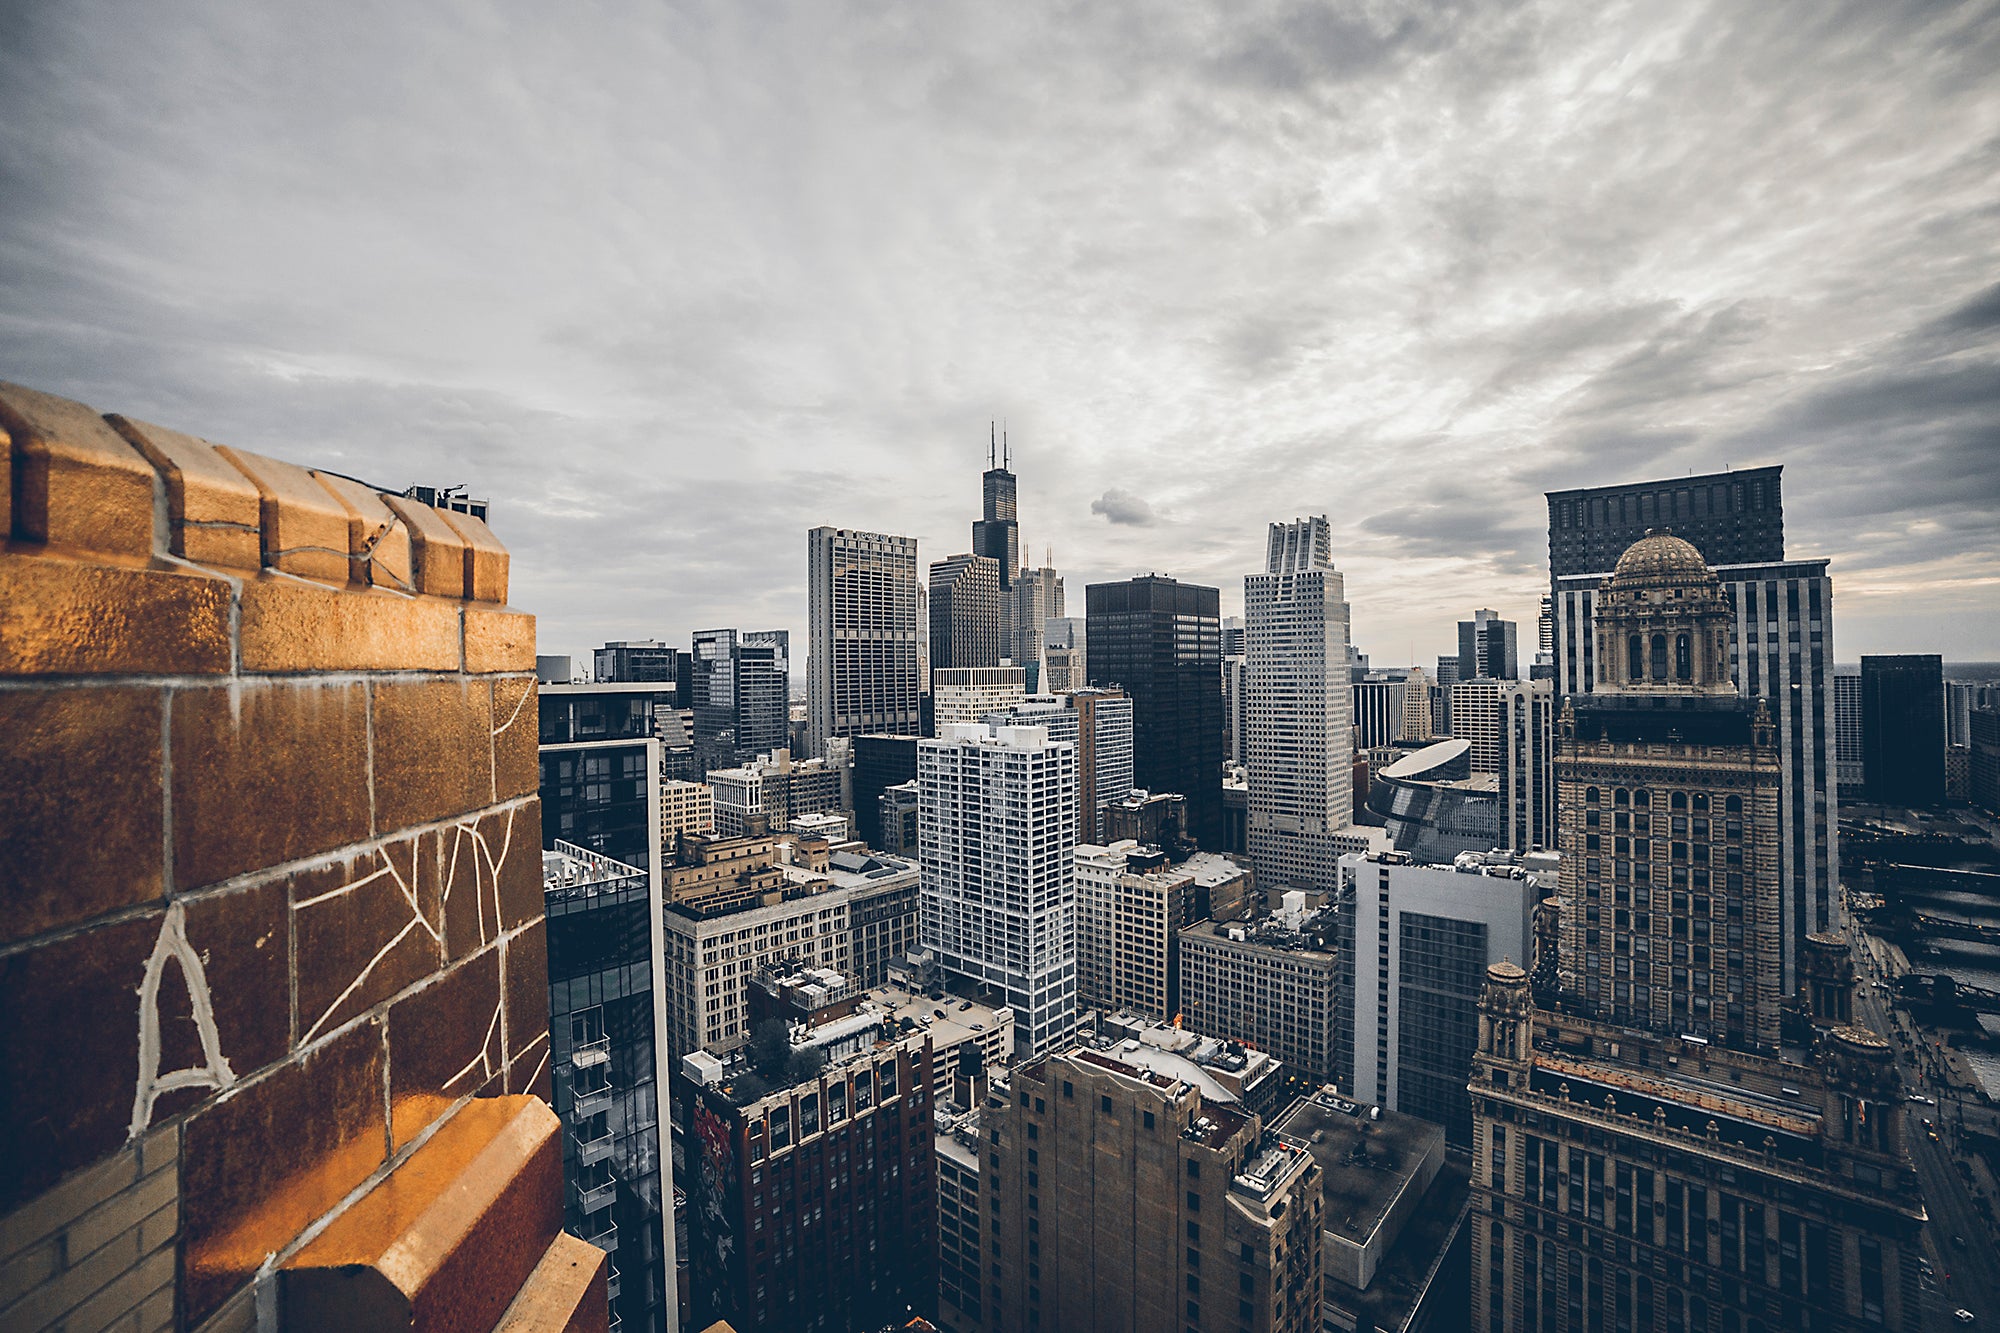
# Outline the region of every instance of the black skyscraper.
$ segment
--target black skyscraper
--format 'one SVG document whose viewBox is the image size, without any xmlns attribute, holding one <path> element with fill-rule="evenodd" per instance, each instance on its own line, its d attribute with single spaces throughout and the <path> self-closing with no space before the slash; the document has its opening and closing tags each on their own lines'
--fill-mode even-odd
<svg viewBox="0 0 2000 1333">
<path fill-rule="evenodd" d="M 1779 465 L 1724 473 L 1547 493 L 1552 580 L 1568 575 L 1608 573 L 1625 550 L 1655 528 L 1667 528 L 1697 548 L 1710 566 L 1773 563 L 1785 559 Z"/>
<path fill-rule="evenodd" d="M 1011 588 L 1020 566 L 1018 546 L 1018 522 L 1015 475 L 1009 470 L 1004 452 L 1001 460 L 984 473 L 982 479 L 982 519 L 972 524 L 972 553 L 995 560 L 1000 566 L 1000 585 L 1003 592 Z"/>
<path fill-rule="evenodd" d="M 1940 655 L 1862 656 L 1863 754 L 1865 788 L 1871 801 L 1918 807 L 1940 804 L 1944 798 L 1945 717 L 1942 663 Z"/>
<path fill-rule="evenodd" d="M 1149 575 L 1123 583 L 1092 585 L 1086 589 L 1086 639 L 1090 646 L 1089 673 L 1092 686 L 1121 686 L 1133 701 L 1134 784 L 1155 792 L 1178 792 L 1186 796 L 1188 832 L 1207 850 L 1222 846 L 1223 700 L 1220 667 L 1219 590 Z"/>
</svg>

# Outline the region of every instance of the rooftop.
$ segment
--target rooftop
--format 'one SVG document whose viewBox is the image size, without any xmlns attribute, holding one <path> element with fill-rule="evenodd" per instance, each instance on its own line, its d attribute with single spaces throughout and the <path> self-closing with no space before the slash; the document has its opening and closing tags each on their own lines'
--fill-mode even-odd
<svg viewBox="0 0 2000 1333">
<path fill-rule="evenodd" d="M 598 893 L 632 888 L 636 879 L 641 887 L 648 876 L 645 871 L 571 843 L 556 840 L 553 847 L 542 852 L 544 890 L 546 895 L 564 897 L 589 896 Z"/>
<path fill-rule="evenodd" d="M 892 1029 L 900 1029 L 904 1021 L 929 1031 L 934 1049 L 943 1052 L 1004 1027 L 1011 1030 L 1015 1012 L 1007 1006 L 991 1006 L 948 994 L 939 1001 L 890 983 L 867 992 L 865 1000 L 883 1010 L 888 1015 Z"/>
<path fill-rule="evenodd" d="M 1357 1244 L 1365 1244 L 1427 1158 L 1444 1152 L 1444 1130 L 1430 1121 L 1344 1099 L 1329 1087 L 1297 1101 L 1275 1121 L 1274 1129 L 1307 1147 L 1324 1172 L 1325 1230 Z"/>
</svg>

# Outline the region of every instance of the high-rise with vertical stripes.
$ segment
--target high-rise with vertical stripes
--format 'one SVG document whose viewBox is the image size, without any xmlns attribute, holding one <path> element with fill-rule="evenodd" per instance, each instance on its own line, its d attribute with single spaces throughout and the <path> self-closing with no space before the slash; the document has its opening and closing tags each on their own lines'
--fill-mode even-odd
<svg viewBox="0 0 2000 1333">
<path fill-rule="evenodd" d="M 1245 578 L 1246 662 L 1249 688 L 1244 753 L 1248 773 L 1247 846 L 1262 885 L 1330 889 L 1337 883 L 1337 858 L 1351 840 L 1336 836 L 1352 826 L 1352 692 L 1349 662 L 1349 609 L 1344 597 L 1344 578 L 1332 563 L 1329 521 L 1323 516 L 1270 525 L 1265 571 Z"/>
</svg>

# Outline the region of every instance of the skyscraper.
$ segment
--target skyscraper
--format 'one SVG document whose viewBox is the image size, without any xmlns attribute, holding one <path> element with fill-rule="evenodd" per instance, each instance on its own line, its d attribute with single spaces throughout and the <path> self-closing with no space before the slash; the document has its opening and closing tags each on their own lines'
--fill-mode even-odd
<svg viewBox="0 0 2000 1333">
<path fill-rule="evenodd" d="M 1020 566 L 1016 485 L 1016 477 L 1008 468 L 1010 460 L 1003 444 L 998 462 L 989 457 L 989 468 L 982 476 L 982 518 L 972 524 L 972 552 L 996 562 L 1000 570 L 1002 591 L 1011 591 Z"/>
<path fill-rule="evenodd" d="M 933 674 L 946 669 L 1000 666 L 1002 654 L 1001 614 L 1003 573 L 993 560 L 977 554 L 962 554 L 931 564 L 928 597 L 929 610 L 930 666 Z"/>
<path fill-rule="evenodd" d="M 1786 560 L 1778 466 L 1746 471 L 1549 494 L 1556 689 L 1558 696 L 1589 692 L 1598 673 L 1592 624 L 1597 590 L 1610 571 L 1589 561 L 1610 558 L 1639 536 L 1649 515 L 1695 547 L 1718 575 L 1731 610 L 1730 673 L 1743 695 L 1764 699 L 1775 723 L 1781 759 L 1782 886 L 1784 988 L 1795 991 L 1808 935 L 1838 927 L 1839 839 L 1835 714 L 1833 592 L 1826 560 Z"/>
<path fill-rule="evenodd" d="M 1864 785 L 1869 801 L 1916 807 L 1940 805 L 1944 798 L 1944 763 L 1946 732 L 1942 659 L 1939 655 L 1906 654 L 1863 656 L 1861 662 Z"/>
<path fill-rule="evenodd" d="M 1472 620 L 1458 622 L 1459 661 L 1459 680 L 1486 678 L 1509 680 L 1519 677 L 1517 630 L 1516 622 L 1501 619 L 1495 611 L 1488 609 L 1475 610 Z"/>
<path fill-rule="evenodd" d="M 1349 853 L 1340 859 L 1341 899 L 1351 913 L 1352 994 L 1340 997 L 1352 1011 L 1335 1017 L 1336 1024 L 1352 1028 L 1351 1069 L 1337 1069 L 1334 1079 L 1349 1095 L 1424 1118 L 1445 1127 L 1454 1147 L 1470 1146 L 1471 1121 L 1464 1077 L 1476 1043 L 1477 1006 L 1490 964 L 1529 957 L 1534 907 L 1543 895 L 1540 876 L 1553 880 L 1554 857 L 1537 858 L 1525 869 L 1518 856 L 1476 853 L 1469 867 L 1416 865 L 1394 852 Z"/>
<path fill-rule="evenodd" d="M 1732 604 L 1724 586 L 1690 543 L 1659 532 L 1629 547 L 1598 595 L 1593 619 L 1594 691 L 1566 698 L 1557 736 L 1561 867 L 1555 1011 L 1536 1007 L 1526 972 L 1507 962 L 1489 967 L 1470 1086 L 1474 1117 L 1472 1291 L 1479 1326 L 1509 1333 L 1608 1327 L 1706 1329 L 1750 1318 L 1800 1328 L 1918 1327 L 1922 1316 L 1915 1261 L 1924 1214 L 1902 1143 L 1903 1095 L 1890 1046 L 1852 1018 L 1853 963 L 1839 934 L 1809 934 L 1798 959 L 1807 1016 L 1818 1033 L 1810 1058 L 1778 1057 L 1782 946 L 1790 925 L 1780 913 L 1780 752 L 1767 702 L 1739 693 L 1729 674 Z"/>
<path fill-rule="evenodd" d="M 1049 691 L 1053 687 L 1039 679 L 1043 659 L 1046 624 L 1049 620 L 1061 618 L 1065 615 L 1064 582 L 1052 563 L 1052 552 L 1048 552 L 1043 567 L 1021 569 L 1008 595 L 1011 600 L 1010 612 L 1006 617 L 1009 627 L 1006 655 L 1029 671 L 1031 690 Z"/>
<path fill-rule="evenodd" d="M 808 532 L 810 650 L 808 729 L 816 754 L 827 737 L 874 733 L 915 734 L 919 728 L 918 645 L 924 631 L 918 616 L 919 581 L 916 539 L 823 526 Z"/>
<path fill-rule="evenodd" d="M 1835 752 L 1838 794 L 1842 800 L 1861 801 L 1865 795 L 1865 774 L 1862 679 L 1858 669 L 1837 670 L 1834 679 Z"/>
<path fill-rule="evenodd" d="M 980 1121 L 989 1149 L 982 1182 L 990 1202 L 989 1296 L 984 1327 L 992 1333 L 1035 1333 L 1039 1330 L 1191 1330 L 1195 1333 L 1306 1333 L 1320 1326 L 1322 1175 L 1304 1144 L 1265 1132 L 1263 1121 L 1191 1061 L 1124 1050 L 1114 1055 L 1080 1047 L 1017 1067 L 989 1096 Z"/>
<path fill-rule="evenodd" d="M 790 707 L 789 632 L 781 630 L 745 633 L 732 629 L 697 631 L 692 636 L 694 745 L 702 771 L 738 764 L 787 745 Z"/>
<path fill-rule="evenodd" d="M 1249 680 L 1245 757 L 1249 777 L 1247 845 L 1261 885 L 1329 889 L 1336 883 L 1338 854 L 1354 847 L 1337 845 L 1334 835 L 1352 825 L 1353 692 L 1349 664 L 1349 614 L 1342 577 L 1331 561 L 1329 524 L 1324 516 L 1269 526 L 1266 570 L 1245 579 L 1246 661 Z"/>
<path fill-rule="evenodd" d="M 1608 571 L 1623 552 L 1654 528 L 1669 526 L 1702 553 L 1709 565 L 1766 564 L 1785 560 L 1780 465 L 1738 471 L 1547 493 L 1552 578 Z"/>
<path fill-rule="evenodd" d="M 1544 680 L 1509 681 L 1500 689 L 1498 725 L 1500 757 L 1498 771 L 1500 787 L 1501 847 L 1518 853 L 1555 848 L 1557 835 L 1554 765 L 1554 722 L 1557 709 L 1551 682 Z"/>
<path fill-rule="evenodd" d="M 1599 596 L 1594 625 L 1600 672 L 1592 693 L 1567 699 L 1558 728 L 1556 770 L 1561 846 L 1561 972 L 1564 990 L 1597 1020 L 1688 1034 L 1756 1051 L 1776 1050 L 1783 994 L 1781 966 L 1779 760 L 1769 709 L 1759 700 L 1741 698 L 1727 671 L 1730 609 L 1719 581 L 1688 542 L 1658 533 L 1631 546 Z"/>
<path fill-rule="evenodd" d="M 1043 661 L 1047 676 L 1039 685 L 1043 693 L 1063 693 L 1082 688 L 1088 684 L 1087 654 L 1085 635 L 1085 621 L 1080 617 L 1055 617 L 1044 623 Z"/>
<path fill-rule="evenodd" d="M 1023 1055 L 1047 1051 L 1070 1036 L 1076 1021 L 1073 848 L 1076 841 L 1076 745 L 1050 740 L 1044 728 L 955 725 L 918 744 L 922 939 L 945 971 L 1002 993 L 1017 1015 L 1016 1042 Z"/>
<path fill-rule="evenodd" d="M 1218 848 L 1221 839 L 1222 723 L 1218 590 L 1150 574 L 1121 583 L 1090 585 L 1085 592 L 1090 683 L 1103 687 L 1121 687 L 1133 704 L 1134 783 L 1152 792 L 1177 792 L 1186 795 L 1189 833 L 1206 849 Z"/>
</svg>

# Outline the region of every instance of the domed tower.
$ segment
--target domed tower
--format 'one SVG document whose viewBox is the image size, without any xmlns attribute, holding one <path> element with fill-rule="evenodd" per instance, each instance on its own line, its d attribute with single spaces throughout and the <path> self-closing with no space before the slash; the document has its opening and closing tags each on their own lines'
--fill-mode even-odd
<svg viewBox="0 0 2000 1333">
<path fill-rule="evenodd" d="M 1504 960 L 1487 968 L 1485 987 L 1481 995 L 1477 1054 L 1475 1058 L 1475 1080 L 1481 1064 L 1524 1065 L 1531 1059 L 1533 1007 L 1528 974 L 1511 961 Z M 1504 1086 L 1506 1080 L 1494 1078 L 1495 1085 Z"/>
<path fill-rule="evenodd" d="M 1595 616 L 1597 674 L 1595 692 L 1605 694 L 1734 695 L 1738 692 L 1729 672 L 1729 630 L 1731 609 L 1719 581 L 1694 546 L 1664 530 L 1654 530 L 1627 549 L 1597 596 Z"/>
<path fill-rule="evenodd" d="M 1840 935 L 1815 933 L 1807 937 L 1807 947 L 1801 958 L 1806 1018 L 1813 1026 L 1821 1029 L 1845 1027 L 1853 1023 L 1854 964 L 1845 940 Z"/>
</svg>

